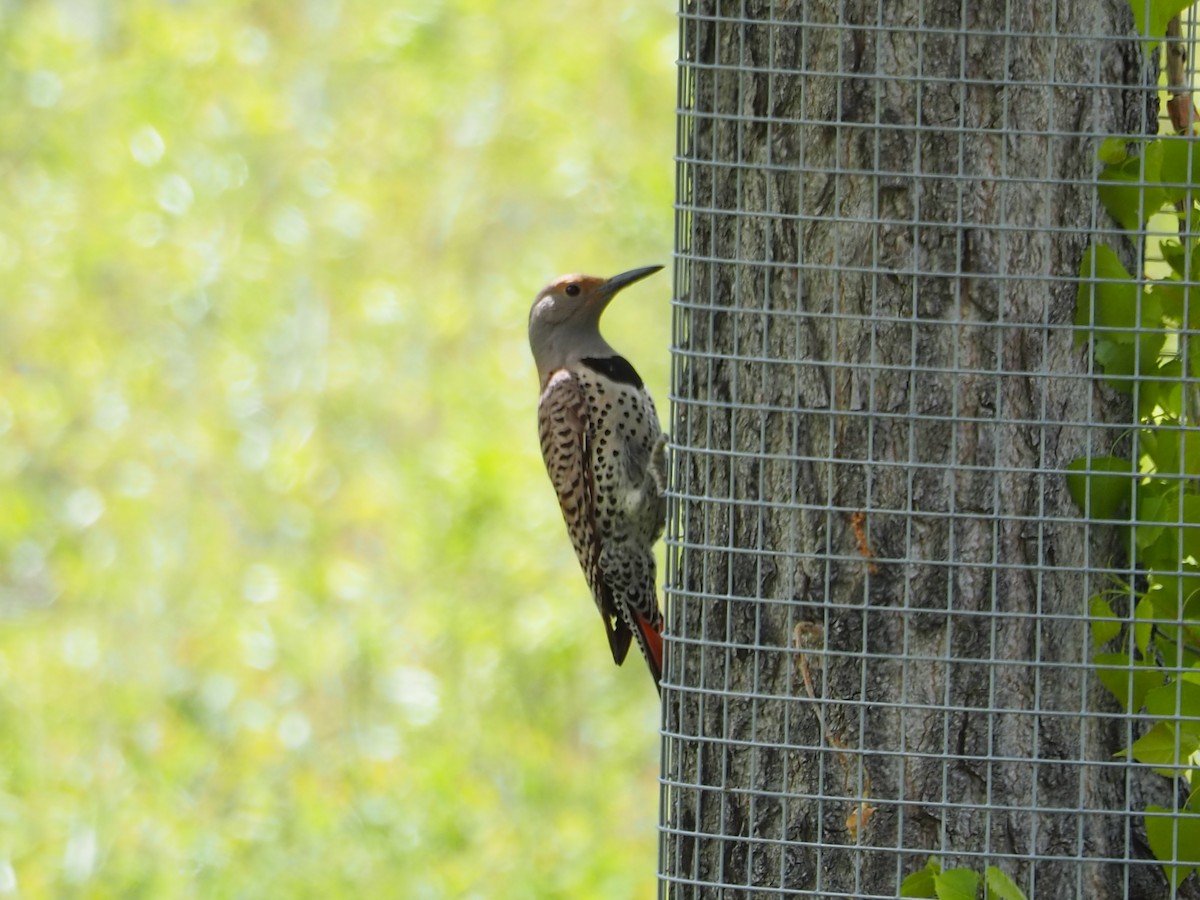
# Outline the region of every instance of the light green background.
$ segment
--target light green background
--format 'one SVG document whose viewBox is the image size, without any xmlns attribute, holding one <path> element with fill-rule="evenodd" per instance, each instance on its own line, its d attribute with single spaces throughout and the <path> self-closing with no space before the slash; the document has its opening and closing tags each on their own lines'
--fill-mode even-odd
<svg viewBox="0 0 1200 900">
<path fill-rule="evenodd" d="M 602 274 L 670 260 L 677 25 L 669 4 L 580 0 L 219 2 L 148 0 L 0 2 L 0 835 L 0 897 L 616 897 L 652 896 L 656 846 L 658 719 L 655 693 L 639 658 L 615 670 L 537 454 L 536 380 L 524 337 L 528 304 L 540 285 L 564 270 Z M 619 297 L 606 319 L 608 337 L 637 364 L 666 412 L 670 278 L 666 272 Z"/>
</svg>

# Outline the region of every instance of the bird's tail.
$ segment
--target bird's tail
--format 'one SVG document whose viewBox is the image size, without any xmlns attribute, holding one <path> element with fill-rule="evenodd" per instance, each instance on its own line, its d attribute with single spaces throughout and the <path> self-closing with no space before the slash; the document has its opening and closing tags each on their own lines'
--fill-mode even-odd
<svg viewBox="0 0 1200 900">
<path fill-rule="evenodd" d="M 636 616 L 636 623 L 638 627 L 637 639 L 649 667 L 657 689 L 661 692 L 661 679 L 663 667 L 663 641 L 661 631 L 661 618 L 657 626 L 640 616 Z"/>
</svg>

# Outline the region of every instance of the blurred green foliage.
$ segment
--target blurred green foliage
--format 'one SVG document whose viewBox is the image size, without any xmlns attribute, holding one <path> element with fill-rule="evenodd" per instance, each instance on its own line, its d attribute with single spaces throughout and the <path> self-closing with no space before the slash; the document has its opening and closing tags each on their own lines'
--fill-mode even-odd
<svg viewBox="0 0 1200 900">
<path fill-rule="evenodd" d="M 653 895 L 658 748 L 656 695 L 639 659 L 615 670 L 536 449 L 536 379 L 524 340 L 528 303 L 541 284 L 565 269 L 605 274 L 670 257 L 675 29 L 670 6 L 561 0 L 264 1 L 9 0 L 0 4 L 0 621 L 0 897 L 640 897 Z M 609 338 L 635 361 L 665 408 L 670 288 L 665 275 L 622 297 L 606 317 Z"/>
</svg>

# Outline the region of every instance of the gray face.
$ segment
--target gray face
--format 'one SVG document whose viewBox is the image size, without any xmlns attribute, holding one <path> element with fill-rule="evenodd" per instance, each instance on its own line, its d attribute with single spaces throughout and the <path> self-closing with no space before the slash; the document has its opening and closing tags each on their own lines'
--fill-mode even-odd
<svg viewBox="0 0 1200 900">
<path fill-rule="evenodd" d="M 575 360 L 592 356 L 616 355 L 599 334 L 599 319 L 614 295 L 625 287 L 660 270 L 662 266 L 652 266 L 628 271 L 608 279 L 576 274 L 560 276 L 540 291 L 531 308 L 529 320 L 529 336 L 531 348 L 543 383 L 554 369 L 565 366 Z"/>
<path fill-rule="evenodd" d="M 535 322 L 542 327 L 560 326 L 570 322 L 580 322 L 589 321 L 598 324 L 600 314 L 613 294 L 604 291 L 605 279 L 579 274 L 562 275 L 541 290 L 536 297 L 530 312 L 531 332 Z"/>
</svg>

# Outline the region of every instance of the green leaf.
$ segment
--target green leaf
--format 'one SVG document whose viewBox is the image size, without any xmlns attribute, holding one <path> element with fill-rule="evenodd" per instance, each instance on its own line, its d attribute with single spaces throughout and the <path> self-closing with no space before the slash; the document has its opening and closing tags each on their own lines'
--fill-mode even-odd
<svg viewBox="0 0 1200 900">
<path fill-rule="evenodd" d="M 1195 282 L 1200 279 L 1200 242 L 1192 247 L 1190 267 L 1186 269 L 1186 275 L 1178 273 L 1177 277 L 1186 281 L 1180 281 L 1164 279 L 1156 281 L 1148 289 L 1159 298 L 1164 325 L 1176 331 L 1182 326 L 1195 330 L 1200 329 L 1200 292 L 1197 288 Z M 1195 342 L 1189 340 L 1189 346 L 1193 347 Z"/>
<path fill-rule="evenodd" d="M 1128 508 L 1135 480 L 1135 474 L 1130 460 L 1109 456 L 1088 458 L 1081 457 L 1068 464 L 1065 478 L 1068 492 L 1076 504 L 1093 519 L 1115 519 L 1123 507 Z"/>
<path fill-rule="evenodd" d="M 1132 392 L 1136 398 L 1138 421 L 1143 422 L 1152 420 L 1156 413 L 1160 409 L 1159 396 L 1163 388 L 1162 382 L 1155 378 L 1142 374 L 1130 385 Z"/>
<path fill-rule="evenodd" d="M 901 885 L 900 894 L 901 898 L 936 898 L 935 879 L 941 872 L 941 865 L 935 858 L 931 858 L 925 867 L 906 876 Z"/>
<path fill-rule="evenodd" d="M 1146 596 L 1150 598 L 1154 604 L 1155 616 L 1160 619 L 1173 619 L 1181 616 L 1181 610 L 1196 609 L 1195 604 L 1200 604 L 1200 568 L 1192 564 L 1177 566 L 1178 572 L 1151 572 Z"/>
<path fill-rule="evenodd" d="M 1104 653 L 1094 655 L 1093 661 L 1097 677 L 1109 692 L 1120 702 L 1127 712 L 1139 710 L 1142 706 L 1147 692 L 1163 684 L 1163 675 L 1158 669 L 1141 662 L 1131 662 L 1129 656 L 1123 653 Z"/>
<path fill-rule="evenodd" d="M 1195 476 L 1200 475 L 1200 432 L 1193 428 L 1181 429 L 1179 432 L 1182 448 L 1181 472 L 1188 475 Z"/>
<path fill-rule="evenodd" d="M 1178 526 L 1182 533 L 1182 542 L 1183 555 L 1200 560 L 1200 496 L 1190 493 L 1183 495 L 1183 520 Z M 1192 440 L 1200 440 L 1200 434 L 1194 434 Z"/>
<path fill-rule="evenodd" d="M 969 869 L 961 868 L 957 868 L 944 871 L 934 879 L 937 900 L 975 900 L 978 894 L 980 879 L 979 874 Z"/>
<path fill-rule="evenodd" d="M 1159 623 L 1156 627 L 1155 645 L 1159 650 L 1159 659 L 1178 660 L 1182 666 L 1196 666 L 1200 661 L 1200 627 Z M 1176 677 L 1183 681 L 1200 680 L 1200 672 L 1193 676 L 1185 670 L 1176 673 Z"/>
<path fill-rule="evenodd" d="M 1138 408 L 1139 417 L 1144 419 L 1150 416 L 1157 407 L 1157 385 L 1149 381 L 1156 372 L 1161 347 L 1165 340 L 1165 334 L 1160 331 L 1143 332 L 1137 343 L 1126 340 L 1133 332 L 1116 334 L 1109 332 L 1104 338 L 1098 337 L 1095 341 L 1095 357 L 1104 374 L 1104 381 L 1111 387 L 1127 395 L 1132 395 L 1137 391 L 1139 399 Z"/>
<path fill-rule="evenodd" d="M 1139 432 L 1139 447 L 1148 458 L 1153 474 L 1173 475 L 1180 473 L 1180 442 L 1181 430 L 1173 428 L 1161 427 L 1153 430 L 1144 429 Z"/>
<path fill-rule="evenodd" d="M 1140 141 L 1132 141 L 1123 137 L 1109 137 L 1103 141 L 1098 151 L 1098 160 L 1107 166 L 1122 165 L 1131 155 L 1130 147 L 1144 142 Z"/>
<path fill-rule="evenodd" d="M 1027 900 L 1026 895 L 1003 871 L 994 866 L 988 866 L 986 870 L 987 900 Z"/>
<path fill-rule="evenodd" d="M 1115 339 L 1111 334 L 1094 340 L 1094 354 L 1108 385 L 1124 394 L 1131 395 L 1138 380 L 1136 373 L 1139 365 L 1138 353 L 1134 344 Z"/>
<path fill-rule="evenodd" d="M 1179 278 L 1185 278 L 1187 272 L 1189 255 L 1178 240 L 1166 239 L 1160 243 L 1160 250 L 1165 261 Z"/>
<path fill-rule="evenodd" d="M 1189 582 L 1184 582 L 1193 589 L 1192 593 L 1185 596 L 1181 604 L 1182 610 L 1182 619 L 1188 627 L 1194 629 L 1200 626 L 1200 589 Z M 1195 570 L 1195 566 L 1189 566 L 1189 570 Z"/>
<path fill-rule="evenodd" d="M 1142 145 L 1142 156 L 1129 156 L 1124 162 L 1106 166 L 1100 173 L 1097 194 L 1105 207 L 1126 231 L 1137 231 L 1166 204 L 1168 197 L 1162 185 L 1163 142 L 1156 141 Z"/>
<path fill-rule="evenodd" d="M 1192 739 L 1170 722 L 1160 721 L 1130 747 L 1130 755 L 1138 761 L 1155 767 L 1155 771 L 1167 777 L 1180 777 L 1190 768 L 1190 757 L 1200 749 L 1200 743 Z"/>
<path fill-rule="evenodd" d="M 1130 5 L 1133 15 L 1137 32 L 1144 37 L 1152 39 L 1152 47 L 1157 44 L 1157 39 L 1165 37 L 1168 22 L 1182 11 L 1192 5 L 1193 0 L 1130 0 Z M 1149 12 L 1149 20 L 1147 21 L 1147 12 Z"/>
<path fill-rule="evenodd" d="M 1189 758 L 1200 746 L 1200 684 L 1179 679 L 1146 692 L 1145 705 L 1147 713 L 1163 720 L 1167 720 L 1177 731 L 1182 749 L 1192 748 Z"/>
<path fill-rule="evenodd" d="M 1093 643 L 1097 647 L 1107 643 L 1115 638 L 1120 634 L 1122 627 L 1110 605 L 1101 595 L 1095 595 L 1090 599 L 1089 608 Z"/>
<path fill-rule="evenodd" d="M 1185 320 L 1185 313 L 1191 311 L 1192 289 L 1190 285 L 1186 285 L 1174 280 L 1162 279 L 1151 285 L 1150 290 L 1159 297 L 1164 324 L 1178 328 Z M 1190 318 L 1195 318 L 1194 313 Z"/>
<path fill-rule="evenodd" d="M 1148 567 L 1159 569 L 1179 568 L 1182 558 L 1200 559 L 1200 496 L 1191 493 L 1181 494 L 1177 483 L 1164 483 L 1152 482 L 1139 487 L 1134 541 L 1139 549 L 1139 560 Z M 1156 447 L 1165 439 L 1169 453 L 1170 432 L 1161 432 Z"/>
<path fill-rule="evenodd" d="M 1154 606 L 1150 598 L 1143 596 L 1136 605 L 1134 612 L 1134 645 L 1142 656 L 1146 656 L 1150 640 L 1153 633 L 1153 624 L 1150 620 L 1154 618 Z"/>
<path fill-rule="evenodd" d="M 1179 520 L 1181 512 L 1180 496 L 1177 485 L 1169 485 L 1162 482 L 1153 482 L 1139 486 L 1137 493 L 1135 523 L 1135 544 L 1139 551 L 1139 559 L 1148 566 L 1159 568 L 1168 568 L 1173 564 L 1177 565 L 1179 557 L 1177 544 L 1173 534 L 1169 535 L 1164 523 L 1176 524 Z"/>
<path fill-rule="evenodd" d="M 1172 811 L 1160 806 L 1151 805 L 1146 808 L 1147 815 L 1145 821 L 1148 842 L 1154 855 L 1163 865 L 1163 869 L 1170 883 L 1172 891 L 1200 865 L 1200 816 L 1184 811 Z"/>
<path fill-rule="evenodd" d="M 1162 319 L 1162 297 L 1152 292 L 1146 292 L 1130 275 L 1111 248 L 1104 245 L 1093 245 L 1081 260 L 1075 321 L 1077 346 L 1092 338 L 1096 358 L 1103 368 L 1108 381 L 1117 389 L 1131 394 L 1133 376 L 1148 377 L 1156 374 L 1165 337 Z"/>
<path fill-rule="evenodd" d="M 1200 148 L 1196 148 L 1192 137 L 1181 135 L 1164 135 L 1156 141 L 1162 148 L 1160 176 L 1169 202 L 1186 201 L 1190 193 L 1192 197 L 1199 199 L 1194 186 L 1200 185 Z M 1184 277 L 1182 270 L 1176 270 L 1180 276 Z M 1172 242 L 1181 250 L 1181 245 L 1177 242 Z M 1168 254 L 1164 246 L 1164 257 Z M 1195 273 L 1188 277 L 1195 278 Z"/>
<path fill-rule="evenodd" d="M 1132 328 L 1136 323 L 1137 302 L 1142 291 L 1111 248 L 1103 244 L 1090 246 L 1081 262 L 1077 295 L 1076 325 L 1083 329 L 1089 327 Z"/>
</svg>

